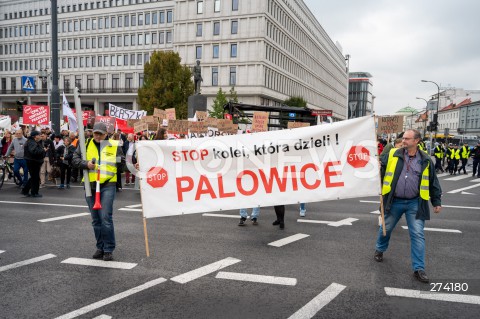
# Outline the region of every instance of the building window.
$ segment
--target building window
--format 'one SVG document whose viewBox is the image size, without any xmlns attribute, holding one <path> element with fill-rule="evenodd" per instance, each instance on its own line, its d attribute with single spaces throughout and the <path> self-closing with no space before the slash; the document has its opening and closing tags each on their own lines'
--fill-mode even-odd
<svg viewBox="0 0 480 319">
<path fill-rule="evenodd" d="M 129 64 L 129 59 L 128 54 L 125 54 L 124 57 L 124 66 L 128 66 Z"/>
<path fill-rule="evenodd" d="M 129 46 L 129 41 L 130 43 L 129 39 L 130 41 L 130 36 L 128 35 L 124 35 L 124 46 Z"/>
<path fill-rule="evenodd" d="M 238 9 L 239 1 L 237 0 L 232 0 L 232 11 L 238 11 Z"/>
<path fill-rule="evenodd" d="M 213 58 L 219 58 L 219 44 L 213 44 Z"/>
<path fill-rule="evenodd" d="M 236 67 L 230 67 L 230 70 L 229 85 L 232 86 L 236 85 Z"/>
<path fill-rule="evenodd" d="M 117 22 L 118 26 L 118 27 L 122 27 L 123 19 L 123 17 L 122 16 L 118 16 Z"/>
<path fill-rule="evenodd" d="M 88 75 L 87 78 L 87 91 L 89 91 L 93 90 L 94 86 L 94 76 L 92 75 Z"/>
<path fill-rule="evenodd" d="M 202 46 L 196 46 L 196 59 L 201 59 L 202 57 Z"/>
<path fill-rule="evenodd" d="M 160 32 L 159 43 L 160 44 L 164 44 L 165 40 L 165 34 L 164 32 Z"/>
<path fill-rule="evenodd" d="M 143 34 L 138 34 L 138 40 L 137 44 L 140 45 L 144 44 L 143 43 Z"/>
<path fill-rule="evenodd" d="M 157 12 L 153 12 L 152 15 L 152 24 L 157 24 L 158 22 L 158 14 Z"/>
<path fill-rule="evenodd" d="M 150 25 L 150 13 L 146 13 L 145 16 L 145 25 Z"/>
<path fill-rule="evenodd" d="M 167 23 L 172 23 L 173 21 L 173 12 L 171 11 L 167 11 Z"/>
<path fill-rule="evenodd" d="M 197 1 L 197 14 L 202 14 L 203 12 L 203 1 Z"/>
<path fill-rule="evenodd" d="M 214 0 L 214 12 L 220 12 L 220 0 Z"/>
<path fill-rule="evenodd" d="M 118 93 L 120 79 L 119 74 L 112 74 L 112 89 L 115 93 L 116 90 Z"/>
<path fill-rule="evenodd" d="M 129 26 L 129 16 L 127 15 L 125 16 L 124 17 L 124 26 L 127 27 Z"/>
<path fill-rule="evenodd" d="M 107 82 L 107 78 L 105 74 L 101 74 L 99 77 L 99 86 L 100 90 L 104 91 L 106 88 L 107 83 L 105 82 Z"/>
<path fill-rule="evenodd" d="M 141 26 L 142 26 L 144 22 L 143 18 L 143 14 L 138 14 L 138 25 Z"/>
<path fill-rule="evenodd" d="M 219 35 L 220 33 L 220 22 L 216 21 L 218 22 L 214 22 L 213 27 L 213 35 Z"/>
<path fill-rule="evenodd" d="M 111 28 L 115 28 L 116 26 L 116 21 L 117 21 L 116 17 L 112 16 L 111 19 Z"/>
<path fill-rule="evenodd" d="M 157 32 L 153 32 L 152 35 L 152 44 L 157 44 L 158 40 L 158 34 Z"/>
<path fill-rule="evenodd" d="M 172 43 L 172 32 L 170 31 L 169 30 L 166 34 L 166 43 Z"/>
<path fill-rule="evenodd" d="M 142 65 L 142 54 L 140 53 L 138 54 L 137 55 L 137 65 Z"/>
<path fill-rule="evenodd" d="M 212 86 L 218 86 L 218 67 L 212 67 Z"/>
<path fill-rule="evenodd" d="M 160 24 L 164 24 L 165 22 L 165 13 L 166 12 L 162 11 L 160 13 Z"/>
<path fill-rule="evenodd" d="M 237 34 L 238 32 L 238 22 L 237 20 L 233 20 L 231 23 L 231 34 Z"/>
<path fill-rule="evenodd" d="M 135 65 L 135 54 L 131 54 L 130 57 L 130 65 Z"/>
<path fill-rule="evenodd" d="M 136 15 L 131 15 L 131 26 L 136 26 Z"/>
<path fill-rule="evenodd" d="M 237 44 L 231 44 L 231 49 L 230 56 L 233 57 L 237 57 Z"/>
<path fill-rule="evenodd" d="M 99 31 L 101 29 L 103 29 L 103 20 L 104 22 L 103 18 L 98 18 L 98 27 Z"/>
<path fill-rule="evenodd" d="M 202 27 L 203 27 L 202 23 L 197 23 L 196 28 L 196 35 L 197 37 L 202 36 Z"/>
<path fill-rule="evenodd" d="M 142 87 L 144 83 L 144 74 L 139 74 L 139 87 Z"/>
<path fill-rule="evenodd" d="M 125 74 L 125 88 L 130 89 L 134 88 L 133 87 L 133 75 L 132 73 L 129 73 Z"/>
</svg>

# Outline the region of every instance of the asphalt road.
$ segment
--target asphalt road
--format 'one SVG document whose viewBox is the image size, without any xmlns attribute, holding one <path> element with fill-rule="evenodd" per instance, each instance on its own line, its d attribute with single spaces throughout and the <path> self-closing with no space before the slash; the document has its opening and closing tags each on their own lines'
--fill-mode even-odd
<svg viewBox="0 0 480 319">
<path fill-rule="evenodd" d="M 246 227 L 238 227 L 238 211 L 225 211 L 213 213 L 218 216 L 189 215 L 151 219 L 147 222 L 151 257 L 146 257 L 139 191 L 127 189 L 117 195 L 114 216 L 117 245 L 114 255 L 115 261 L 130 264 L 131 269 L 116 269 L 77 264 L 83 261 L 90 262 L 95 249 L 94 238 L 89 215 L 42 222 L 40 220 L 87 212 L 82 188 L 77 184 L 71 190 L 57 190 L 51 185 L 40 192 L 45 196 L 40 199 L 23 198 L 13 184 L 6 182 L 0 192 L 0 318 L 313 318 L 477 318 L 480 310 L 480 180 L 469 175 L 462 179 L 448 175 L 440 177 L 443 192 L 443 211 L 425 224 L 434 231 L 426 231 L 426 271 L 432 281 L 428 285 L 414 280 L 410 264 L 410 242 L 404 218 L 394 231 L 389 250 L 385 253 L 383 264 L 372 260 L 378 225 L 378 215 L 370 213 L 378 209 L 378 197 L 314 203 L 307 204 L 307 217 L 298 217 L 298 205 L 287 206 L 286 227 L 283 231 L 271 225 L 275 215 L 272 208 L 261 208 L 258 227 L 248 221 Z M 299 239 L 277 248 L 269 244 L 295 234 Z M 440 286 L 436 283 L 442 283 L 442 296 L 429 291 Z M 446 290 L 451 285 L 461 287 L 459 292 Z M 318 224 L 297 221 L 322 221 Z"/>
</svg>

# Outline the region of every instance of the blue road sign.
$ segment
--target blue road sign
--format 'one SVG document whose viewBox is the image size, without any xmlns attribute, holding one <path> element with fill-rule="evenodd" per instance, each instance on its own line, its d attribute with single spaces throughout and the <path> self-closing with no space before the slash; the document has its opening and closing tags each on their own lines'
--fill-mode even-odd
<svg viewBox="0 0 480 319">
<path fill-rule="evenodd" d="M 23 76 L 21 77 L 22 89 L 24 91 L 34 91 L 35 89 L 35 82 L 34 77 L 27 76 Z"/>
<path fill-rule="evenodd" d="M 289 117 L 295 117 L 296 115 L 296 113 L 289 113 Z"/>
</svg>

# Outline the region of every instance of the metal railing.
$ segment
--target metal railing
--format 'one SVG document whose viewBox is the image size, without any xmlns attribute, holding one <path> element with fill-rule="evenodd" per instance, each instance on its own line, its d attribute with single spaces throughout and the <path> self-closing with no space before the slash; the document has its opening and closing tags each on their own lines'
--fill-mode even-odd
<svg viewBox="0 0 480 319">
<path fill-rule="evenodd" d="M 120 94 L 133 93 L 138 93 L 138 88 L 88 88 L 86 89 L 81 89 L 81 94 L 101 94 L 105 93 L 106 94 L 116 93 Z M 27 92 L 20 90 L 11 90 L 1 89 L 0 94 L 21 95 L 25 95 Z M 47 88 L 43 89 L 39 89 L 29 92 L 31 94 L 48 94 Z M 61 88 L 60 87 L 59 92 L 65 92 L 65 94 L 74 94 L 74 88 L 69 88 L 65 89 Z"/>
</svg>

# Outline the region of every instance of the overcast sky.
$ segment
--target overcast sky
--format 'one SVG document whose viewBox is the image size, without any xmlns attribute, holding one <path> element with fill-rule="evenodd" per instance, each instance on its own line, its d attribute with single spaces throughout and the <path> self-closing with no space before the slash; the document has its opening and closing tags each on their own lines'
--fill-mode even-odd
<svg viewBox="0 0 480 319">
<path fill-rule="evenodd" d="M 409 106 L 420 109 L 425 107 L 425 101 L 415 99 L 421 97 L 427 99 L 438 90 L 433 83 L 421 83 L 422 79 L 435 81 L 442 87 L 448 86 L 472 90 L 480 90 L 480 0 L 359 0 L 303 0 L 307 5 L 334 42 L 338 41 L 343 48 L 343 54 L 350 54 L 350 72 L 363 71 L 372 73 L 373 93 L 376 97 L 374 107 L 377 114 L 392 114 L 402 107 Z"/>
</svg>

